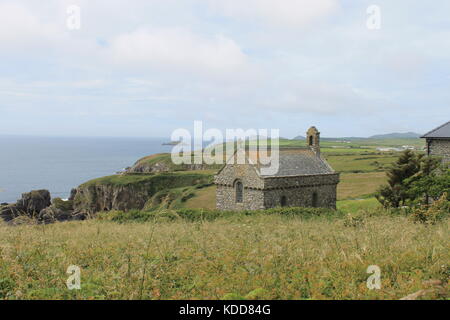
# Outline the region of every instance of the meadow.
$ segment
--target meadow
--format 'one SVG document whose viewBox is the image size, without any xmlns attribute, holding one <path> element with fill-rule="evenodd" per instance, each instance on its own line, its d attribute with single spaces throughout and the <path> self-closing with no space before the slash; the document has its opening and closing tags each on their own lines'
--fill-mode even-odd
<svg viewBox="0 0 450 320">
<path fill-rule="evenodd" d="M 437 225 L 416 224 L 403 216 L 387 216 L 381 213 L 363 216 L 357 224 L 348 223 L 348 219 L 319 217 L 310 219 L 277 215 L 238 216 L 210 221 L 189 222 L 181 220 L 140 223 L 118 223 L 94 220 L 46 225 L 0 227 L 1 258 L 0 263 L 0 297 L 6 299 L 397 299 L 426 288 L 426 281 L 433 280 L 448 281 L 450 273 L 448 221 Z M 68 290 L 66 286 L 66 270 L 71 264 L 81 267 L 81 290 Z M 366 271 L 371 264 L 381 268 L 381 290 L 369 290 L 365 284 L 369 276 Z M 424 298 L 443 298 L 448 293 L 433 289 Z"/>
<path fill-rule="evenodd" d="M 338 191 L 338 211 L 295 209 L 286 212 L 281 209 L 252 213 L 219 213 L 205 209 L 214 209 L 215 187 L 210 185 L 180 187 L 158 192 L 149 203 L 148 211 L 105 212 L 90 220 L 42 225 L 21 225 L 13 227 L 0 224 L 0 299 L 398 299 L 419 291 L 421 299 L 449 299 L 447 286 L 450 275 L 450 239 L 448 218 L 433 225 L 416 223 L 407 215 L 382 209 L 373 194 L 385 180 L 385 169 L 398 155 L 391 153 L 380 153 L 371 147 L 356 153 L 351 152 L 341 153 L 340 149 L 325 150 L 324 155 L 341 175 Z M 67 270 L 73 264 L 81 269 L 81 290 L 67 290 Z M 367 288 L 367 267 L 377 265 L 381 271 L 381 287 L 378 291 Z M 214 170 L 188 173 L 191 174 L 213 174 Z M 130 176 L 126 181 L 147 178 Z M 107 180 L 115 183 L 114 177 Z"/>
</svg>

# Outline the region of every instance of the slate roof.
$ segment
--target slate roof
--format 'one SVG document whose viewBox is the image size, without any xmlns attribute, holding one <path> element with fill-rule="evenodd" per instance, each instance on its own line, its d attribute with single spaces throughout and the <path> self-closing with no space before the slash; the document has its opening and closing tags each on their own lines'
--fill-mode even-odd
<svg viewBox="0 0 450 320">
<path fill-rule="evenodd" d="M 422 138 L 450 138 L 450 121 L 448 121 L 448 122 L 436 128 L 422 136 Z"/>
<path fill-rule="evenodd" d="M 268 176 L 266 177 L 276 177 L 295 176 L 312 175 L 331 174 L 335 172 L 324 159 L 318 156 L 309 148 L 302 148 L 304 149 L 279 150 L 279 169 L 277 174 Z M 258 170 L 267 165 L 261 164 L 261 155 L 258 156 L 257 152 L 247 152 L 247 156 L 252 162 Z"/>
</svg>

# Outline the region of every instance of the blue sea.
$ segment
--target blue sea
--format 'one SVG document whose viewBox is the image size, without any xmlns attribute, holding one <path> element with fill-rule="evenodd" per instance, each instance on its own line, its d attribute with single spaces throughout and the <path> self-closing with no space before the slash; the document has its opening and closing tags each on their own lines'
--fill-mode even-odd
<svg viewBox="0 0 450 320">
<path fill-rule="evenodd" d="M 135 163 L 138 159 L 151 154 L 171 151 L 172 146 L 163 146 L 162 143 L 169 140 L 162 138 L 74 138 L 7 136 L 0 136 L 0 203 L 5 202 L 9 203 L 14 202 L 25 192 L 40 189 L 48 189 L 53 197 L 69 198 L 71 189 L 91 179 L 113 174 Z"/>
</svg>

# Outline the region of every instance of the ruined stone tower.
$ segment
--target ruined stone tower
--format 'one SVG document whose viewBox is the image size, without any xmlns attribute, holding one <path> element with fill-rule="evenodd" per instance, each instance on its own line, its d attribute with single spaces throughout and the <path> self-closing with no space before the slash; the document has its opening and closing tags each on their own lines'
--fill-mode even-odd
<svg viewBox="0 0 450 320">
<path fill-rule="evenodd" d="M 320 156 L 320 133 L 317 129 L 316 127 L 312 126 L 307 132 L 307 138 L 306 136 L 307 142 L 307 144 L 311 149 L 313 151 L 317 154 L 316 155 Z"/>
</svg>

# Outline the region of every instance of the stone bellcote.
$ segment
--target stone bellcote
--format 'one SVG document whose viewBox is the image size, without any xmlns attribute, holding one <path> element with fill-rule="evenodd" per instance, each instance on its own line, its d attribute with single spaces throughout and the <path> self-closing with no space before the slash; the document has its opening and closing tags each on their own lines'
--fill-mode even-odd
<svg viewBox="0 0 450 320">
<path fill-rule="evenodd" d="M 307 141 L 307 145 L 316 153 L 316 155 L 320 156 L 320 133 L 317 129 L 316 127 L 312 126 L 312 127 L 308 129 L 306 136 Z"/>
</svg>

